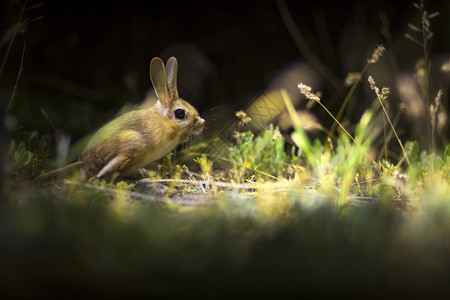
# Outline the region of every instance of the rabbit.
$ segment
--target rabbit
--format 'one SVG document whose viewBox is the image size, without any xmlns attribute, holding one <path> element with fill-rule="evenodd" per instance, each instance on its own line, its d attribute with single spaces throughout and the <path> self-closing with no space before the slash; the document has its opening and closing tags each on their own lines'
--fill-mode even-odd
<svg viewBox="0 0 450 300">
<path fill-rule="evenodd" d="M 130 175 L 151 162 L 160 159 L 181 143 L 187 142 L 192 135 L 199 134 L 203 129 L 205 121 L 199 115 L 194 107 L 179 97 L 177 86 L 177 72 L 178 64 L 175 57 L 169 57 L 165 68 L 163 61 L 156 56 L 150 63 L 150 78 L 158 100 L 152 107 L 144 109 L 131 111 L 114 119 L 99 129 L 92 137 L 79 158 L 83 170 L 90 176 L 97 178 L 110 178 L 112 182 L 118 177 Z"/>
</svg>

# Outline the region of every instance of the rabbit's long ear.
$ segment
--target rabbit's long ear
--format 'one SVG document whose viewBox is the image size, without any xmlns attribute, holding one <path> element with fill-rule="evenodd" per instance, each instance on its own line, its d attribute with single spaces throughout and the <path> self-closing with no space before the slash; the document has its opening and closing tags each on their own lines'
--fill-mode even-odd
<svg viewBox="0 0 450 300">
<path fill-rule="evenodd" d="M 160 58 L 156 57 L 151 60 L 150 66 L 150 76 L 154 89 L 159 100 L 164 107 L 169 107 L 174 98 L 173 94 L 169 86 L 163 61 Z"/>
<path fill-rule="evenodd" d="M 175 97 L 178 97 L 177 80 L 177 72 L 178 66 L 177 59 L 174 57 L 170 57 L 167 62 L 166 64 L 167 76 L 170 88 Z"/>
</svg>

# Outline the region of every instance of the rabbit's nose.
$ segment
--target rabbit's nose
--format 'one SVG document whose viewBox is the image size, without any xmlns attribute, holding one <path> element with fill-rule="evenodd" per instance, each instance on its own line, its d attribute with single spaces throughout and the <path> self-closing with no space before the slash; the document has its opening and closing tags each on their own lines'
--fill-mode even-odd
<svg viewBox="0 0 450 300">
<path fill-rule="evenodd" d="M 196 119 L 194 126 L 194 129 L 195 133 L 200 133 L 202 130 L 204 126 L 205 120 L 199 116 Z"/>
</svg>

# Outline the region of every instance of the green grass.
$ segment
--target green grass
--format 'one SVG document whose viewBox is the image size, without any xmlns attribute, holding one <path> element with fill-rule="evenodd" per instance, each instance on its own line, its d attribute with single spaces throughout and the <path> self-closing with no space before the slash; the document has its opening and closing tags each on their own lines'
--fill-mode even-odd
<svg viewBox="0 0 450 300">
<path fill-rule="evenodd" d="M 389 89 L 377 87 L 374 79 L 368 79 L 373 91 L 373 102 L 352 126 L 344 125 L 341 119 L 355 92 L 356 86 L 366 79 L 367 65 L 376 63 L 382 52 L 379 46 L 343 99 L 343 107 L 335 116 L 327 108 L 322 98 L 304 83 L 299 85 L 299 92 L 320 105 L 335 123 L 326 137 L 311 139 L 286 92 L 280 91 L 281 98 L 291 119 L 293 131 L 288 133 L 271 124 L 259 134 L 244 130 L 234 131 L 235 142 L 218 155 L 206 153 L 210 141 L 197 144 L 166 157 L 142 179 L 131 178 L 114 184 L 101 181 L 87 183 L 70 178 L 42 186 L 32 179 L 45 170 L 55 152 L 51 146 L 51 137 L 32 132 L 10 141 L 3 177 L 0 209 L 0 296 L 44 298 L 91 297 L 185 297 L 190 294 L 206 298 L 303 296 L 337 298 L 359 297 L 363 298 L 448 297 L 450 290 L 450 148 L 443 138 L 441 150 L 437 147 L 439 136 L 437 111 L 442 108 L 436 99 L 434 108 L 426 106 L 431 117 L 425 125 L 433 135 L 429 144 L 403 140 L 397 125 L 388 113 Z M 252 120 L 241 111 L 238 115 L 243 126 Z M 395 137 L 395 143 L 390 143 L 389 136 Z M 424 6 L 418 6 L 423 16 Z"/>
</svg>

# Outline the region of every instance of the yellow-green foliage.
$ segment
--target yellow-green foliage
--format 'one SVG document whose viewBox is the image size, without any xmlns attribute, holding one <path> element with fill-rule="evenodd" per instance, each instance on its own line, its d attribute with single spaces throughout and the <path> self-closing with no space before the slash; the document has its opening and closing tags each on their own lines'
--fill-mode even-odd
<svg viewBox="0 0 450 300">
<path fill-rule="evenodd" d="M 270 124 L 269 128 L 256 138 L 252 132 L 236 133 L 237 142 L 230 150 L 230 160 L 232 164 L 232 168 L 231 179 L 236 182 L 240 182 L 248 180 L 254 180 L 257 178 L 266 178 L 270 177 L 275 178 L 288 176 L 288 164 L 295 162 L 297 163 L 301 152 L 296 147 L 290 146 L 291 150 L 291 156 L 288 156 L 285 149 L 286 143 L 284 136 L 280 132 L 278 128 Z"/>
<path fill-rule="evenodd" d="M 9 149 L 6 169 L 10 172 L 24 176 L 31 177 L 38 174 L 51 153 L 52 149 L 52 137 L 49 135 L 44 135 L 40 136 L 38 132 L 34 131 L 29 132 L 24 132 L 22 141 L 18 142 L 16 140 L 12 140 L 9 145 Z"/>
</svg>

